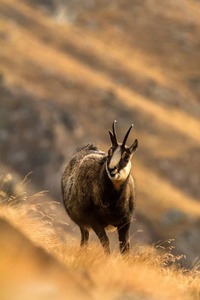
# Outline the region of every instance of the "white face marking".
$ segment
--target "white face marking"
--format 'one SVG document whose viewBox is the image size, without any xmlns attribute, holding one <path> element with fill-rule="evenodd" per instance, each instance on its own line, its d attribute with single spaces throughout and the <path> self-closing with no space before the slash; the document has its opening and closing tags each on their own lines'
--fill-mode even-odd
<svg viewBox="0 0 200 300">
<path fill-rule="evenodd" d="M 123 167 L 122 171 L 121 169 L 119 173 L 119 179 L 117 180 L 125 181 L 129 174 L 131 169 L 131 162 L 130 160 L 124 169 Z"/>
<path fill-rule="evenodd" d="M 110 174 L 107 167 L 107 163 L 106 165 L 106 169 L 108 176 L 109 177 L 111 181 L 116 182 L 114 181 L 119 181 L 124 182 L 128 176 L 130 172 L 131 168 L 131 161 L 129 161 L 125 168 L 121 169 L 117 174 L 117 171 L 114 177 L 110 176 Z"/>
<path fill-rule="evenodd" d="M 109 168 L 111 168 L 111 169 L 117 166 L 121 158 L 121 150 L 119 146 L 115 151 L 113 155 L 109 164 Z"/>
</svg>

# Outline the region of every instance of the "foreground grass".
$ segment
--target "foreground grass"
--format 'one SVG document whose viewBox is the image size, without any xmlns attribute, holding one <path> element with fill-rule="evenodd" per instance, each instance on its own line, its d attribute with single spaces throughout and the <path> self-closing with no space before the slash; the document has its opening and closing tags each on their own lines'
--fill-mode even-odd
<svg viewBox="0 0 200 300">
<path fill-rule="evenodd" d="M 122 256 L 115 252 L 110 255 L 105 255 L 99 245 L 95 243 L 91 243 L 87 248 L 80 249 L 78 243 L 71 238 L 67 237 L 65 241 L 59 240 L 59 233 L 54 226 L 53 221 L 49 223 L 49 219 L 41 210 L 41 206 L 37 203 L 40 196 L 36 196 L 37 204 L 32 201 L 29 205 L 27 200 L 23 203 L 15 203 L 15 197 L 3 201 L 0 208 L 0 226 L 4 222 L 15 229 L 14 234 L 12 230 L 1 231 L 0 244 L 5 233 L 4 245 L 11 242 L 12 251 L 9 250 L 11 246 L 8 246 L 6 251 L 0 249 L 0 268 L 1 272 L 0 277 L 4 281 L 3 290 L 6 299 L 26 299 L 27 293 L 30 299 L 53 299 L 79 299 L 81 294 L 82 299 L 114 299 L 118 300 L 125 299 L 200 299 L 200 274 L 196 267 L 191 270 L 186 270 L 179 268 L 178 264 L 180 257 L 176 257 L 171 254 L 170 241 L 168 250 L 157 247 L 134 247 L 130 256 L 122 258 Z M 6 289 L 9 289 L 10 284 L 18 288 L 13 291 L 17 291 L 18 297 L 14 294 L 8 294 Z M 16 242 L 16 238 L 19 233 L 24 237 L 19 237 L 20 242 Z"/>
</svg>

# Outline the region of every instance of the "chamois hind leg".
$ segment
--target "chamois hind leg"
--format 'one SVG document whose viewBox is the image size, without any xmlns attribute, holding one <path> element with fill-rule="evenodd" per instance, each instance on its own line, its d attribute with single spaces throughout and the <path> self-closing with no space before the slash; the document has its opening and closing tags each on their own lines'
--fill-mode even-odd
<svg viewBox="0 0 200 300">
<path fill-rule="evenodd" d="M 103 246 L 104 250 L 106 254 L 110 254 L 110 251 L 109 240 L 106 234 L 105 230 L 99 223 L 95 222 L 96 223 L 92 225 L 92 228 L 98 237 L 102 246 Z"/>
<path fill-rule="evenodd" d="M 81 235 L 81 241 L 80 246 L 83 246 L 88 244 L 89 236 L 89 230 L 83 227 L 80 227 Z"/>
<path fill-rule="evenodd" d="M 130 250 L 129 233 L 130 223 L 127 223 L 123 225 L 118 227 L 118 234 L 119 238 L 120 252 L 123 254 L 129 254 Z"/>
</svg>

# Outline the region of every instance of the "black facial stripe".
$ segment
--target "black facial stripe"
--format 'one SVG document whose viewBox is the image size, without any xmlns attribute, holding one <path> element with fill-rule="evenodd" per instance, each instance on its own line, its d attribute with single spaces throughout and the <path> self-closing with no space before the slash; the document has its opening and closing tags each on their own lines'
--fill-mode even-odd
<svg viewBox="0 0 200 300">
<path fill-rule="evenodd" d="M 108 151 L 108 155 L 107 159 L 108 163 L 109 164 L 117 148 L 118 147 L 111 147 Z M 109 154 L 112 153 L 112 155 Z"/>
<path fill-rule="evenodd" d="M 118 166 L 118 172 L 123 169 L 127 166 L 128 162 L 127 162 L 122 159 L 121 159 Z"/>
<path fill-rule="evenodd" d="M 129 159 L 125 160 L 127 159 L 123 160 L 125 159 L 122 157 L 121 158 L 118 164 L 117 168 L 118 172 L 126 167 L 129 161 Z M 107 165 L 109 166 L 111 160 L 113 155 L 114 155 L 114 153 L 116 149 L 117 148 L 111 147 L 112 151 L 112 155 L 110 157 L 108 154 L 107 161 Z M 125 152 L 129 155 L 130 155 L 129 151 L 125 147 L 121 147 L 121 156 L 123 156 L 123 152 L 124 154 Z M 108 149 L 108 153 L 110 152 Z"/>
</svg>

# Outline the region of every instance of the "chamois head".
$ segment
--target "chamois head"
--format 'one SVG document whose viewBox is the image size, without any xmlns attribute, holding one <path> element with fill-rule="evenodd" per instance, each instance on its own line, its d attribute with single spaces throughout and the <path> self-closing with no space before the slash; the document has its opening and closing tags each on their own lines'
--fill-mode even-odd
<svg viewBox="0 0 200 300">
<path fill-rule="evenodd" d="M 109 177 L 113 182 L 116 181 L 121 181 L 121 182 L 125 181 L 129 174 L 130 174 L 131 166 L 131 159 L 133 154 L 136 150 L 138 146 L 138 141 L 136 138 L 134 142 L 130 147 L 126 146 L 126 142 L 129 134 L 133 126 L 133 124 L 131 125 L 126 134 L 122 143 L 118 143 L 117 138 L 115 127 L 116 122 L 118 121 L 114 121 L 112 127 L 112 131 L 109 130 L 110 137 L 112 145 L 110 149 L 108 150 L 108 154 L 106 166 L 106 170 Z"/>
</svg>

